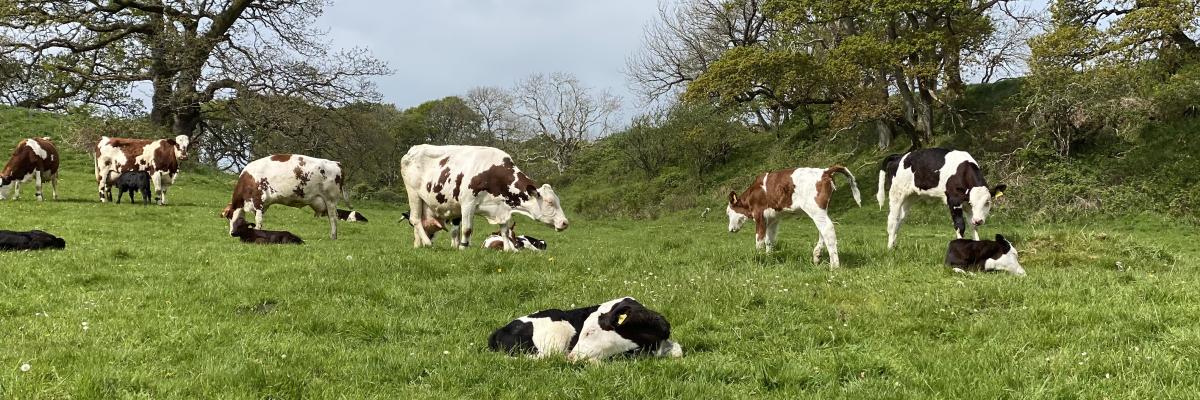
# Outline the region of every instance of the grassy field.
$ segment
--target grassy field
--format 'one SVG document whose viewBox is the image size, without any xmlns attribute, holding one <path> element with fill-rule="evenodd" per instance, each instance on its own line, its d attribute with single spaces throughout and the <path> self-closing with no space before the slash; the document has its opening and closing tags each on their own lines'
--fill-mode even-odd
<svg viewBox="0 0 1200 400">
<path fill-rule="evenodd" d="M 649 221 L 572 219 L 572 229 L 559 234 L 521 219 L 517 231 L 549 240 L 550 251 L 539 254 L 449 250 L 443 237 L 436 249 L 411 249 L 411 229 L 399 223 L 401 204 L 357 204 L 373 222 L 341 225 L 340 241 L 327 240 L 327 223 L 305 211 L 278 206 L 267 211 L 266 228 L 291 230 L 310 242 L 303 247 L 259 247 L 238 243 L 217 213 L 227 200 L 233 176 L 183 173 L 166 208 L 96 203 L 89 161 L 68 153 L 58 202 L 36 203 L 28 186 L 21 201 L 0 203 L 1 229 L 44 229 L 68 240 L 65 252 L 0 253 L 0 398 L 755 398 L 765 396 L 781 398 L 1157 398 L 1193 396 L 1200 386 L 1200 280 L 1195 229 L 1152 216 L 1052 225 L 1020 224 L 1019 212 L 999 206 L 983 233 L 1004 233 L 1017 244 L 1029 277 L 952 274 L 939 264 L 952 230 L 943 205 L 917 205 L 894 252 L 885 252 L 885 214 L 872 204 L 853 209 L 844 186 L 833 200 L 844 267 L 833 271 L 807 260 L 817 232 L 803 216 L 784 221 L 779 252 L 755 254 L 751 229 L 731 235 L 719 207 L 704 220 L 691 213 Z M 686 355 L 681 359 L 618 359 L 599 365 L 573 365 L 560 358 L 537 361 L 488 352 L 487 334 L 516 316 L 545 308 L 581 306 L 629 295 L 667 316 Z M 873 182 L 859 182 L 870 199 Z"/>
</svg>

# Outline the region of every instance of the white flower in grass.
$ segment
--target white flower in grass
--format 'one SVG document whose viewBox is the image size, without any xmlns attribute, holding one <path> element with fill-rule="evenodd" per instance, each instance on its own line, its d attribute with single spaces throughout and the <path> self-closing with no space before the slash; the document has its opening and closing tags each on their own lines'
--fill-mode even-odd
<svg viewBox="0 0 1200 400">
<path fill-rule="evenodd" d="M 88 330 L 90 327 L 88 322 L 87 321 L 83 321 L 81 324 L 81 326 L 83 330 Z"/>
<path fill-rule="evenodd" d="M 352 261 L 353 259 L 352 255 L 347 255 L 346 258 L 347 261 Z"/>
<path fill-rule="evenodd" d="M 32 367 L 31 366 L 29 363 L 24 363 L 19 366 L 21 372 L 26 372 L 30 371 Z"/>
<path fill-rule="evenodd" d="M 449 355 L 451 351 L 445 350 L 443 351 L 443 355 Z"/>
</svg>

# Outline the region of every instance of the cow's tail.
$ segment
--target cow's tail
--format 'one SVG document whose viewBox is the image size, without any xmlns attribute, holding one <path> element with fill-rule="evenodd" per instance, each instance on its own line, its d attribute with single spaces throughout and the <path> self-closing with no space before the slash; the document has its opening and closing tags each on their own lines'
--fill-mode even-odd
<svg viewBox="0 0 1200 400">
<path fill-rule="evenodd" d="M 348 209 L 353 209 L 353 207 L 351 203 L 351 197 L 344 186 L 343 184 L 340 188 L 341 193 L 344 201 Z"/>
<path fill-rule="evenodd" d="M 852 192 L 853 197 L 857 205 L 861 207 L 861 195 L 855 179 L 851 172 L 843 166 L 839 165 L 835 165 L 830 167 L 826 170 L 826 174 L 838 173 L 842 173 L 848 178 Z"/>
<path fill-rule="evenodd" d="M 879 208 L 882 210 L 886 197 L 886 193 L 888 189 L 888 176 L 894 176 L 898 168 L 899 160 L 904 156 L 900 154 L 893 154 L 886 157 L 881 164 L 878 176 L 878 187 L 876 197 Z"/>
</svg>

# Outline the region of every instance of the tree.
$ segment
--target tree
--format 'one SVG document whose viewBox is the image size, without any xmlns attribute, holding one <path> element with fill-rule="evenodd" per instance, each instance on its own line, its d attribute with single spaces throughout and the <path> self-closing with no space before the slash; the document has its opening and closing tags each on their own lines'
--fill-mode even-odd
<svg viewBox="0 0 1200 400">
<path fill-rule="evenodd" d="M 522 128 L 519 119 L 515 114 L 515 100 L 512 93 L 500 87 L 487 86 L 472 88 L 466 94 L 463 101 L 479 115 L 482 121 L 481 131 L 485 134 L 498 140 L 502 145 L 521 139 Z"/>
<path fill-rule="evenodd" d="M 321 31 L 310 28 L 329 2 L 322 0 L 10 0 L 9 7 L 0 7 L 0 27 L 4 28 L 0 42 L 0 52 L 24 65 L 26 71 L 47 71 L 48 76 L 32 73 L 25 76 L 28 81 L 44 83 L 37 94 L 28 94 L 17 105 L 54 109 L 80 103 L 108 105 L 101 93 L 126 93 L 133 83 L 148 83 L 152 89 L 149 119 L 156 125 L 168 127 L 176 134 L 193 136 L 204 119 L 204 105 L 215 100 L 225 91 L 300 98 L 312 103 L 333 106 L 376 96 L 369 77 L 389 73 L 387 66 L 360 49 L 333 51 L 323 44 Z"/>
<path fill-rule="evenodd" d="M 611 122 L 620 106 L 620 99 L 606 91 L 597 93 L 591 88 L 585 86 L 572 75 L 564 73 L 553 73 L 549 75 L 535 74 L 518 83 L 514 90 L 516 101 L 516 114 L 529 123 L 536 137 L 547 144 L 545 157 L 555 164 L 559 172 L 565 171 L 572 163 L 577 152 L 589 141 L 608 135 L 612 130 Z"/>
</svg>

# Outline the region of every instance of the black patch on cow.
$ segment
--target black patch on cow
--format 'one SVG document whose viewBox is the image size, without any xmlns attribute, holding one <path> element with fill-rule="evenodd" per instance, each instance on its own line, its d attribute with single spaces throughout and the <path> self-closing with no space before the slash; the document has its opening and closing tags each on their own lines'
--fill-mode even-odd
<svg viewBox="0 0 1200 400">
<path fill-rule="evenodd" d="M 903 154 L 890 154 L 881 163 L 880 170 L 885 172 L 885 190 L 890 188 L 893 179 L 897 173 L 900 161 L 903 157 Z"/>
<path fill-rule="evenodd" d="M 965 239 L 956 239 L 949 242 L 944 264 L 974 271 L 982 270 L 987 259 L 998 260 L 1011 250 L 1011 245 L 1002 235 L 997 234 L 994 241 L 986 240 L 977 241 Z"/>
<path fill-rule="evenodd" d="M 337 217 L 341 220 L 349 220 L 352 215 L 354 216 L 356 222 L 360 222 L 367 223 L 368 219 L 364 215 L 357 211 L 353 211 L 340 209 L 337 209 Z M 407 213 L 404 213 L 404 218 L 407 219 L 408 217 Z"/>
<path fill-rule="evenodd" d="M 533 327 L 531 323 L 515 320 L 493 332 L 489 338 L 489 348 L 494 351 L 502 351 L 511 354 L 537 352 L 532 340 L 533 332 Z M 573 349 L 577 341 L 580 332 L 586 319 L 599 308 L 599 304 L 570 310 L 551 309 L 540 311 L 526 316 L 530 318 L 547 318 L 553 321 L 567 321 L 575 330 L 576 334 L 572 337 L 567 350 Z"/>
<path fill-rule="evenodd" d="M 633 299 L 625 299 L 613 306 L 610 311 L 599 316 L 599 325 L 602 329 L 614 331 L 624 338 L 632 341 L 642 348 L 648 348 L 656 346 L 662 341 L 668 339 L 670 335 L 670 325 L 662 315 L 646 308 Z M 620 321 L 620 315 L 625 315 L 624 322 Z"/>
<path fill-rule="evenodd" d="M 14 251 L 29 250 L 52 249 L 65 249 L 65 240 L 43 231 L 35 230 L 24 232 L 0 230 L 0 251 Z"/>
<path fill-rule="evenodd" d="M 907 154 L 903 161 L 904 167 L 912 170 L 914 174 L 914 183 L 916 187 L 922 190 L 928 190 L 937 187 L 940 182 L 940 170 L 944 165 L 946 160 L 946 156 L 951 150 L 943 148 L 919 149 Z"/>
<path fill-rule="evenodd" d="M 517 237 L 519 243 L 523 242 L 528 242 L 530 246 L 540 250 L 547 250 L 547 245 L 545 241 L 529 236 L 522 235 Z"/>
</svg>

